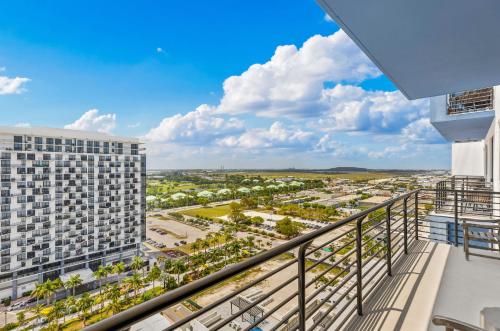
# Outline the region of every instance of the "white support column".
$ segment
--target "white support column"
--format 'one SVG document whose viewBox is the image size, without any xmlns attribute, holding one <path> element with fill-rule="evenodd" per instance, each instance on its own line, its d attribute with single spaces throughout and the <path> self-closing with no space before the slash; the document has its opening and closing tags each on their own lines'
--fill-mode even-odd
<svg viewBox="0 0 500 331">
<path fill-rule="evenodd" d="M 500 121 L 499 123 L 500 115 L 500 87 L 495 85 L 494 90 L 494 102 L 495 116 L 494 120 L 493 147 L 493 170 L 492 174 L 493 182 L 493 192 L 500 192 Z M 500 196 L 495 196 L 493 199 L 494 216 L 500 216 Z"/>
<path fill-rule="evenodd" d="M 494 125 L 493 148 L 493 188 L 496 192 L 500 191 L 500 142 L 499 138 L 500 128 L 500 124 L 498 120 L 500 117 L 500 87 L 495 85 L 494 90 L 494 102 L 495 114 Z"/>
</svg>

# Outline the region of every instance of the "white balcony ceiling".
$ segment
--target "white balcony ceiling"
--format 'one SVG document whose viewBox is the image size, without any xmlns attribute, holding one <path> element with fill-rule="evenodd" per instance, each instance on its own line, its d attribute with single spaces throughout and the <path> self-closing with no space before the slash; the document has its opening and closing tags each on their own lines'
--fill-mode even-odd
<svg viewBox="0 0 500 331">
<path fill-rule="evenodd" d="M 322 7 L 409 99 L 414 99 L 479 88 L 500 85 L 500 1 L 492 0 L 471 1 L 467 0 L 428 0 L 412 1 L 390 0 L 317 0 Z"/>
</svg>

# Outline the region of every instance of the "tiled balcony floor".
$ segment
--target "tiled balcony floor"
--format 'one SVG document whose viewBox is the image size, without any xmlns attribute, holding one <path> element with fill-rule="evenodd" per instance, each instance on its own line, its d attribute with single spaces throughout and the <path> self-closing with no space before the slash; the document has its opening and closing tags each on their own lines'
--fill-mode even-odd
<svg viewBox="0 0 500 331">
<path fill-rule="evenodd" d="M 441 328 L 433 326 L 430 320 L 432 315 L 438 314 L 450 317 L 479 326 L 480 311 L 486 307 L 500 307 L 500 261 L 479 257 L 473 257 L 467 262 L 464 255 L 463 248 L 421 240 L 417 242 L 412 246 L 406 259 L 401 259 L 399 264 L 393 269 L 393 276 L 387 279 L 368 301 L 364 308 L 364 314 L 362 318 L 355 317 L 346 329 L 351 330 L 382 331 L 395 330 L 444 330 Z"/>
</svg>

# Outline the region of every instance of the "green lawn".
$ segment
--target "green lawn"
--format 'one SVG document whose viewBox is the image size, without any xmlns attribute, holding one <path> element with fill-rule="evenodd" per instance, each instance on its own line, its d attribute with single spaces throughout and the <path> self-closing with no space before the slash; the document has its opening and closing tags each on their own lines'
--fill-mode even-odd
<svg viewBox="0 0 500 331">
<path fill-rule="evenodd" d="M 228 215 L 231 211 L 229 205 L 219 205 L 221 206 L 211 207 L 204 207 L 186 210 L 181 212 L 182 214 L 195 217 L 198 216 L 209 217 L 213 218 L 220 217 L 226 215 Z"/>
<path fill-rule="evenodd" d="M 198 187 L 196 184 L 187 182 L 179 182 L 167 181 L 163 183 L 157 180 L 148 180 L 148 184 L 147 189 L 148 194 L 154 194 L 154 192 L 171 194 L 187 190 L 194 189 Z"/>
</svg>

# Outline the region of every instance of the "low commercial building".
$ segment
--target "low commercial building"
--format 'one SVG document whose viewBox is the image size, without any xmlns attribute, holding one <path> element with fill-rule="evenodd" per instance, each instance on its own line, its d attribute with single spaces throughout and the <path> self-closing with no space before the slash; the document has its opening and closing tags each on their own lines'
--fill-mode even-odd
<svg viewBox="0 0 500 331">
<path fill-rule="evenodd" d="M 360 199 L 359 204 L 360 206 L 365 207 L 373 207 L 382 203 L 391 198 L 387 196 L 374 196 L 361 201 Z"/>
</svg>

